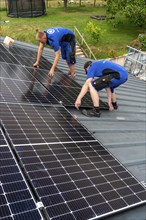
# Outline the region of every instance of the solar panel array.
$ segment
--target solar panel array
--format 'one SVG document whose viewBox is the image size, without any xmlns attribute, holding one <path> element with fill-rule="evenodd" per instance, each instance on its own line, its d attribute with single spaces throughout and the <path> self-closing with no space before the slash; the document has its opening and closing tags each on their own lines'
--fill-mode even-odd
<svg viewBox="0 0 146 220">
<path fill-rule="evenodd" d="M 55 68 L 55 72 L 56 72 L 55 76 L 52 80 L 48 78 L 48 73 L 52 65 L 51 63 L 47 61 L 43 56 L 40 61 L 39 69 L 35 70 L 32 67 L 35 62 L 37 54 L 36 52 L 29 50 L 15 47 L 10 49 L 9 53 L 5 48 L 4 50 L 6 51 L 2 51 L 2 44 L 0 48 L 0 53 L 2 53 L 1 59 L 2 62 L 6 62 L 10 64 L 20 64 L 24 67 L 26 67 L 28 71 L 44 85 L 46 89 L 46 97 L 48 89 L 50 93 L 60 102 L 65 106 L 71 107 L 74 106 L 75 101 L 81 89 L 81 86 L 71 78 L 69 77 L 57 68 Z M 92 102 L 89 93 L 87 93 L 84 98 L 83 98 L 81 107 L 91 108 L 92 106 Z M 104 110 L 108 110 L 108 105 L 100 100 L 100 108 Z M 30 76 L 29 80 L 32 80 Z M 24 72 L 24 70 L 21 71 Z"/>
<path fill-rule="evenodd" d="M 22 175 L 18 166 L 8 145 L 3 135 L 1 129 L 0 131 L 0 172 L 0 219 L 3 220 L 17 220 L 28 219 L 41 220 L 42 218 L 30 191 Z"/>
<path fill-rule="evenodd" d="M 97 219 L 142 204 L 146 203 L 146 190 L 144 186 L 109 152 L 66 110 L 56 99 L 51 92 L 47 90 L 48 100 L 46 94 L 46 89 L 34 75 L 35 74 L 32 70 L 21 65 L 1 62 L 2 71 L 1 76 L 2 91 L 1 100 L 1 125 L 7 138 L 9 145 L 3 143 L 3 134 L 2 137 L 2 151 L 6 149 L 11 157 L 16 156 L 15 166 L 18 165 L 21 169 L 19 173 L 23 178 L 23 184 L 28 185 L 26 194 L 23 200 L 24 205 L 30 198 L 31 204 L 28 209 L 27 206 L 18 206 L 16 201 L 13 205 L 13 201 L 5 202 L 5 208 L 0 202 L 0 212 L 5 213 L 4 219 L 18 219 L 15 212 L 11 215 L 7 210 L 10 206 L 19 212 L 19 219 L 35 220 L 40 219 L 41 213 L 43 219 L 58 220 L 86 220 Z M 12 166 L 9 159 L 10 166 L 7 170 L 7 161 L 7 153 L 2 154 L 2 173 L 1 177 L 6 184 L 14 181 L 21 186 L 21 181 L 12 170 Z M 41 205 L 42 209 L 37 209 L 33 198 L 37 198 Z M 4 201 L 5 192 L 0 187 L 0 201 Z M 11 188 L 16 198 L 20 189 L 14 191 L 12 187 Z M 59 90 L 61 86 L 58 81 L 55 85 Z M 8 179 L 9 174 L 3 175 L 8 169 L 11 174 Z M 24 211 L 28 214 L 27 218 L 23 217 Z M 21 57 L 18 50 L 17 54 Z M 59 74 L 55 73 L 57 78 Z M 29 193 L 32 197 L 27 196 Z M 11 151 L 15 154 L 11 155 Z M 36 214 L 32 214 L 34 210 Z M 18 200 L 21 205 L 21 200 Z"/>
</svg>

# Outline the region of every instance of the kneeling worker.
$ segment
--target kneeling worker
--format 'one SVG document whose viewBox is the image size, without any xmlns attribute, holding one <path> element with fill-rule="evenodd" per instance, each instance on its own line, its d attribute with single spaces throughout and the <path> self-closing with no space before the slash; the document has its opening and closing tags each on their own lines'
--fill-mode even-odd
<svg viewBox="0 0 146 220">
<path fill-rule="evenodd" d="M 49 75 L 52 77 L 54 75 L 54 71 L 56 66 L 58 62 L 60 57 L 60 52 L 62 56 L 62 59 L 65 59 L 69 68 L 70 72 L 69 73 L 70 76 L 74 76 L 75 72 L 75 62 L 76 64 L 75 56 L 76 42 L 74 33 L 70 30 L 66 28 L 60 27 L 52 27 L 54 28 L 49 28 L 43 31 L 44 32 L 38 32 L 40 31 L 36 30 L 36 40 L 40 42 L 40 45 L 38 50 L 37 59 L 35 63 L 33 65 L 34 67 L 38 67 L 39 66 L 39 62 L 42 55 L 45 44 L 47 44 L 53 48 L 55 53 L 55 58 L 52 66 L 49 72 Z"/>
<path fill-rule="evenodd" d="M 106 89 L 107 94 L 108 98 L 108 102 L 109 110 L 112 111 L 118 108 L 116 97 L 114 90 L 116 88 L 127 81 L 128 77 L 128 74 L 126 69 L 122 66 L 111 61 L 105 60 L 99 60 L 94 62 L 90 61 L 87 61 L 84 66 L 85 71 L 87 75 L 86 80 L 86 81 L 82 87 L 81 91 L 78 96 L 75 102 L 75 106 L 78 110 L 81 105 L 81 101 L 83 97 L 84 97 L 88 90 L 90 91 L 90 95 L 93 103 L 93 109 L 88 110 L 84 109 L 82 113 L 87 116 L 91 116 L 100 117 L 99 98 L 98 90 L 99 91 L 103 89 Z M 98 78 L 94 80 L 94 77 L 98 77 Z"/>
</svg>

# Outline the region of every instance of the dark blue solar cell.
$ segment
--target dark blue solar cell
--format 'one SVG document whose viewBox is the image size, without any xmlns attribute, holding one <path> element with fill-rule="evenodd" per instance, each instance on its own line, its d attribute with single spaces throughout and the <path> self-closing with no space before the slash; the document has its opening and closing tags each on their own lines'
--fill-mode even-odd
<svg viewBox="0 0 146 220">
<path fill-rule="evenodd" d="M 21 158 L 21 161 L 24 163 L 22 164 L 27 164 L 40 163 L 40 159 L 37 157 L 28 157 L 26 158 Z"/>
<path fill-rule="evenodd" d="M 97 217 L 108 212 L 114 211 L 113 210 L 110 206 L 110 205 L 106 203 L 101 203 L 103 204 L 98 204 L 94 206 L 93 205 L 93 210 L 94 210 L 97 216 Z"/>
<path fill-rule="evenodd" d="M 53 185 L 53 183 L 52 179 L 48 177 L 49 178 L 44 178 L 32 180 L 32 182 L 35 188 L 36 186 L 36 188 L 46 186 Z"/>
<path fill-rule="evenodd" d="M 62 165 L 57 161 L 52 161 L 54 162 L 48 162 L 44 163 L 44 167 L 48 169 L 54 168 L 58 168 Z"/>
<path fill-rule="evenodd" d="M 14 159 L 2 159 L 4 160 L 0 160 L 0 167 L 8 166 L 12 166 L 16 164 L 15 163 Z"/>
<path fill-rule="evenodd" d="M 44 178 L 49 176 L 48 172 L 45 170 L 42 170 L 38 171 L 30 172 L 28 173 L 29 177 L 33 180 L 34 179 Z"/>
<path fill-rule="evenodd" d="M 90 170 L 92 171 L 87 171 L 85 172 L 88 177 L 96 177 L 94 176 L 98 177 L 96 176 L 101 176 L 101 173 L 97 170 Z"/>
<path fill-rule="evenodd" d="M 130 177 L 132 178 L 122 180 L 128 185 L 132 185 L 137 184 L 137 182 L 134 178 Z"/>
<path fill-rule="evenodd" d="M 6 204 L 7 203 L 6 199 L 4 195 L 0 195 L 0 206 Z"/>
<path fill-rule="evenodd" d="M 85 197 L 92 195 L 100 193 L 99 192 L 96 187 L 92 186 L 90 186 L 92 187 L 84 188 L 80 190 L 84 197 Z"/>
<path fill-rule="evenodd" d="M 33 171 L 44 170 L 44 166 L 41 164 L 32 164 L 30 165 L 25 165 L 26 170 L 29 172 L 29 171 Z"/>
<path fill-rule="evenodd" d="M 106 183 L 106 179 L 102 176 L 98 176 L 100 177 L 94 177 L 89 180 L 91 180 L 93 184 L 98 185 Z"/>
<path fill-rule="evenodd" d="M 129 173 L 125 171 L 126 172 L 117 173 L 119 174 L 117 175 L 123 179 L 131 177 L 130 173 Z"/>
<path fill-rule="evenodd" d="M 8 192 L 12 192 L 20 190 L 26 189 L 27 187 L 24 181 L 20 181 L 18 182 L 14 182 L 3 185 L 4 191 L 8 193 Z"/>
<path fill-rule="evenodd" d="M 3 190 L 0 184 L 0 195 L 3 194 Z"/>
<path fill-rule="evenodd" d="M 41 187 L 36 189 L 40 197 L 43 197 L 47 195 L 50 195 L 55 194 L 60 192 L 58 191 L 57 187 L 52 185 L 52 186 Z"/>
<path fill-rule="evenodd" d="M 143 201 L 145 201 L 146 199 L 146 191 L 142 192 L 137 193 L 137 196 Z"/>
<path fill-rule="evenodd" d="M 6 158 L 4 159 L 8 158 L 11 158 L 12 156 L 10 152 L 0 152 L 0 159 Z"/>
<path fill-rule="evenodd" d="M 59 191 L 64 192 L 74 190 L 77 188 L 73 182 L 66 182 L 68 183 L 57 184 L 57 189 L 58 187 Z"/>
<path fill-rule="evenodd" d="M 51 206 L 57 204 L 65 202 L 64 201 L 62 196 L 58 194 L 50 196 L 49 195 L 45 197 L 44 197 L 41 199 L 45 207 Z"/>
<path fill-rule="evenodd" d="M 19 171 L 19 169 L 15 166 L 8 166 L 10 167 L 5 167 L 5 169 L 1 169 L 0 171 L 0 175 L 4 175 L 8 173 L 14 174 L 12 173 L 18 173 Z"/>
<path fill-rule="evenodd" d="M 9 205 L 4 205 L 0 206 L 0 211 L 2 220 L 3 218 L 4 220 L 6 216 L 7 217 L 11 215 L 10 210 L 8 206 Z"/>
<path fill-rule="evenodd" d="M 119 181 L 115 181 L 111 182 L 112 187 L 115 189 L 123 188 L 127 186 L 126 185 L 122 180 L 117 180 Z"/>
<path fill-rule="evenodd" d="M 74 181 L 77 180 L 85 179 L 88 177 L 83 173 L 85 172 L 79 172 L 77 173 L 71 173 L 70 176 Z"/>
<path fill-rule="evenodd" d="M 73 212 L 74 216 L 75 216 L 76 220 L 81 220 L 82 219 L 87 220 L 95 217 L 95 215 L 94 211 L 90 208 L 86 208 L 78 211 Z"/>
<path fill-rule="evenodd" d="M 24 201 L 19 201 L 19 203 L 11 203 L 10 206 L 11 209 L 13 214 L 16 214 L 21 212 L 25 212 L 35 209 L 36 207 L 33 200 L 29 199 Z"/>
<path fill-rule="evenodd" d="M 3 183 L 4 184 L 13 182 L 17 181 L 16 182 L 18 181 L 22 181 L 23 179 L 21 174 L 20 173 L 16 173 L 16 175 L 14 172 L 12 176 L 12 174 L 8 174 L 1 176 L 1 180 Z"/>
<path fill-rule="evenodd" d="M 105 200 L 102 195 L 98 194 L 97 194 L 95 195 L 94 195 L 87 197 L 87 200 L 88 202 L 91 206 L 96 204 L 105 203 Z"/>
<path fill-rule="evenodd" d="M 90 163 L 91 164 L 87 164 L 81 165 L 79 166 L 84 170 L 95 170 L 95 166 L 94 165 Z"/>
<path fill-rule="evenodd" d="M 74 191 L 66 192 L 62 193 L 62 194 L 66 201 L 74 200 L 80 198 L 82 198 L 83 197 L 81 193 L 79 192 L 81 191 L 76 190 L 72 190 Z"/>
<path fill-rule="evenodd" d="M 88 204 L 85 200 L 86 199 L 79 199 L 77 200 L 72 201 L 68 202 L 67 203 L 68 207 L 69 205 L 70 210 L 75 211 L 81 209 L 88 208 L 89 205 Z"/>
<path fill-rule="evenodd" d="M 127 205 L 124 201 L 124 200 L 120 198 L 121 199 L 114 200 L 109 202 L 110 206 L 115 210 L 123 208 L 127 206 Z"/>
<path fill-rule="evenodd" d="M 66 213 L 69 213 L 70 211 L 67 205 L 68 204 L 63 203 L 61 204 L 60 204 L 53 206 L 47 207 L 46 209 L 48 213 L 50 218 L 54 217 L 57 216 L 55 217 L 62 215 Z"/>
<path fill-rule="evenodd" d="M 61 175 L 65 175 L 66 173 L 66 172 L 61 166 L 60 168 L 48 169 L 48 174 L 49 172 L 50 176 L 54 177 L 53 176 Z"/>
<path fill-rule="evenodd" d="M 113 170 L 118 173 L 121 172 L 125 171 L 125 168 L 119 165 L 119 166 L 112 167 Z"/>
<path fill-rule="evenodd" d="M 124 199 L 127 203 L 129 205 L 130 205 L 140 202 L 140 199 L 135 195 L 128 195 L 130 196 L 125 196 Z"/>
<path fill-rule="evenodd" d="M 102 194 L 104 198 L 108 201 L 113 200 L 119 198 L 118 192 L 117 194 L 116 191 L 108 191 L 110 192 L 105 192 Z"/>
<path fill-rule="evenodd" d="M 107 181 L 111 182 L 118 181 L 119 180 L 120 182 L 120 179 L 118 175 L 114 174 L 108 174 L 110 175 L 106 175 L 105 177 Z M 124 184 L 124 183 L 123 182 L 123 184 Z"/>
<path fill-rule="evenodd" d="M 14 216 L 14 220 L 42 220 L 42 218 L 39 213 L 38 210 L 31 210 L 28 212 L 21 213 L 19 214 Z"/>
<path fill-rule="evenodd" d="M 6 146 L 1 146 L 1 153 L 6 152 L 8 152 L 8 147 Z M 0 136 L 0 138 L 1 138 L 1 137 Z"/>
<path fill-rule="evenodd" d="M 131 195 L 132 193 L 131 189 L 128 187 L 123 187 L 125 188 L 117 189 L 117 191 L 121 196 L 122 197 L 127 195 Z"/>
<path fill-rule="evenodd" d="M 109 184 L 111 183 L 103 183 L 105 184 L 98 185 L 97 188 L 100 192 L 112 191 L 113 189 L 111 185 Z"/>
<path fill-rule="evenodd" d="M 61 183 L 70 182 L 71 180 L 69 176 L 67 175 L 63 175 L 59 176 L 56 176 L 52 177 L 52 178 L 56 184 Z"/>
<path fill-rule="evenodd" d="M 79 180 L 75 181 L 75 185 L 76 184 L 78 188 L 82 188 L 86 187 L 91 186 L 91 181 L 88 179 L 82 179 L 84 180 Z"/>
<path fill-rule="evenodd" d="M 66 173 L 70 173 L 81 172 L 82 171 L 80 167 L 78 166 L 73 166 L 69 167 L 65 167 L 65 170 L 68 172 Z"/>
<path fill-rule="evenodd" d="M 7 193 L 7 198 L 9 203 L 13 203 L 17 201 L 21 201 L 31 199 L 31 195 L 29 191 L 27 190 L 23 190 L 20 192 L 21 191 L 15 192 Z"/>
<path fill-rule="evenodd" d="M 68 159 L 70 160 L 63 160 L 59 163 L 63 164 L 61 165 L 65 167 L 72 166 L 73 166 L 77 164 L 73 159 Z"/>
</svg>

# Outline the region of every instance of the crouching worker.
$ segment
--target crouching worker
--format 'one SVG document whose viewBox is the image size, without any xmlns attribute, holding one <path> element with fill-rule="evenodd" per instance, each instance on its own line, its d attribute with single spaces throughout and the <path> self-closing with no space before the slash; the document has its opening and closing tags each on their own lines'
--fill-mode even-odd
<svg viewBox="0 0 146 220">
<path fill-rule="evenodd" d="M 34 67 L 38 67 L 39 66 L 39 62 L 42 55 L 45 44 L 47 44 L 53 48 L 55 53 L 55 58 L 52 66 L 50 70 L 48 75 L 49 75 L 52 77 L 54 74 L 55 67 L 56 67 L 60 57 L 60 52 L 63 60 L 64 59 L 65 59 L 70 70 L 68 75 L 73 76 L 74 76 L 75 72 L 75 65 L 76 61 L 75 58 L 76 42 L 74 33 L 70 30 L 66 28 L 60 27 L 52 27 L 54 28 L 49 28 L 43 31 L 44 32 L 38 32 L 40 31 L 36 30 L 36 40 L 40 42 L 40 45 L 38 50 L 37 59 L 35 63 L 33 65 Z"/>
<path fill-rule="evenodd" d="M 100 114 L 99 98 L 99 94 L 98 92 L 103 89 L 106 89 L 107 94 L 108 98 L 108 102 L 109 110 L 112 111 L 118 108 L 116 97 L 116 95 L 114 89 L 118 87 L 122 84 L 126 82 L 128 78 L 128 74 L 126 69 L 122 66 L 113 62 L 106 60 L 99 60 L 94 62 L 88 61 L 85 63 L 84 68 L 87 75 L 86 80 L 86 81 L 82 87 L 81 91 L 78 96 L 75 102 L 75 106 L 78 110 L 81 105 L 81 101 L 89 89 L 90 94 L 93 104 L 93 109 L 88 110 L 84 109 L 82 113 L 87 116 L 91 116 L 100 117 L 101 112 Z M 99 77 L 95 80 L 94 77 Z"/>
</svg>

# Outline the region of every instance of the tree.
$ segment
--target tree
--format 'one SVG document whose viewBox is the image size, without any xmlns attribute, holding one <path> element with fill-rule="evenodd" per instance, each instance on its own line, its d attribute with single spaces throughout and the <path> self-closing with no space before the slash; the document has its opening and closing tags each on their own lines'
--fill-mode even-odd
<svg viewBox="0 0 146 220">
<path fill-rule="evenodd" d="M 68 0 L 64 0 L 64 10 L 68 9 L 67 8 L 67 6 Z"/>
<path fill-rule="evenodd" d="M 116 17 L 121 14 L 125 16 L 125 17 L 129 19 L 129 21 L 133 23 L 138 26 L 144 26 L 146 23 L 146 0 L 105 0 L 107 3 L 107 14 L 112 17 Z"/>
</svg>

